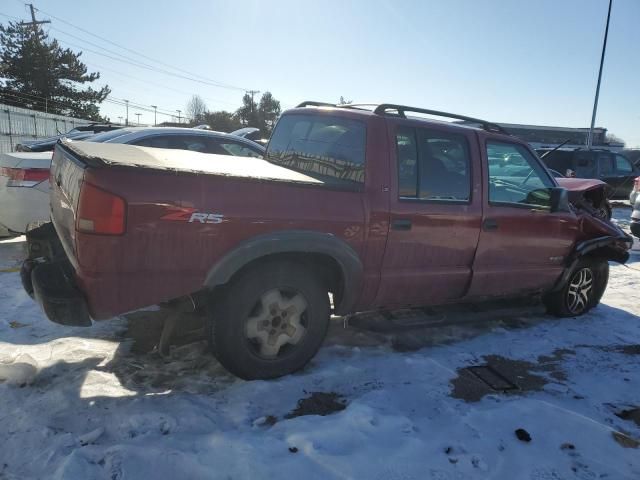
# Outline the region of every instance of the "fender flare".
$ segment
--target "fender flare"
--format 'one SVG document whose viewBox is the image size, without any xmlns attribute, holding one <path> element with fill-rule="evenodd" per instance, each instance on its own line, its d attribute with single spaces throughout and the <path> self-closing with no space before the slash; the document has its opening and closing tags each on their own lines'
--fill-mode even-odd
<svg viewBox="0 0 640 480">
<path fill-rule="evenodd" d="M 355 305 L 360 295 L 363 282 L 363 266 L 359 256 L 348 243 L 332 234 L 309 231 L 292 230 L 267 233 L 245 240 L 216 263 L 209 271 L 205 279 L 205 287 L 213 288 L 227 283 L 236 272 L 253 261 L 269 255 L 289 253 L 304 253 L 328 255 L 335 260 L 340 267 L 344 284 L 340 302 L 335 308 L 336 314 L 343 314 L 350 313 Z"/>
<path fill-rule="evenodd" d="M 565 285 L 579 260 L 587 254 L 598 252 L 600 257 L 609 260 L 624 264 L 629 258 L 628 250 L 632 247 L 633 241 L 631 237 L 625 234 L 617 236 L 604 236 L 583 241 L 576 244 L 571 254 L 567 259 L 565 269 L 554 286 L 551 291 L 558 291 Z"/>
</svg>

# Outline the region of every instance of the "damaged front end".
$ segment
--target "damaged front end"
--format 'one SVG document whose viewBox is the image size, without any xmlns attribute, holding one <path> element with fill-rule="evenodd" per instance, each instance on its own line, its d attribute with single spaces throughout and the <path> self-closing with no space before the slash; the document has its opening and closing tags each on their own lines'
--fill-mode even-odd
<svg viewBox="0 0 640 480">
<path fill-rule="evenodd" d="M 592 215 L 605 220 L 610 220 L 612 215 L 612 209 L 608 199 L 610 193 L 611 187 L 606 183 L 596 179 L 566 178 L 556 178 L 558 185 L 568 191 L 569 201 L 576 207 L 587 211 Z"/>
</svg>

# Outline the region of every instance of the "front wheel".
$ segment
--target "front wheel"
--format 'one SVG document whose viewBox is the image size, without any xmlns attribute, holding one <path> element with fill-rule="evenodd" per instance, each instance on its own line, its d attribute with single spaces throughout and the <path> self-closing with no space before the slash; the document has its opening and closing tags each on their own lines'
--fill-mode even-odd
<svg viewBox="0 0 640 480">
<path fill-rule="evenodd" d="M 299 370 L 316 354 L 324 339 L 329 325 L 330 308 L 327 288 L 311 270 L 295 263 L 272 261 L 242 272 L 214 302 L 209 323 L 209 340 L 214 354 L 224 367 L 236 376 L 246 379 L 263 379 L 279 377 Z"/>
<path fill-rule="evenodd" d="M 572 271 L 567 282 L 560 290 L 546 294 L 543 299 L 549 313 L 562 317 L 578 316 L 586 313 L 598 304 L 607 286 L 609 274 L 609 266 L 607 260 L 591 258 L 585 258 L 580 260 Z"/>
</svg>

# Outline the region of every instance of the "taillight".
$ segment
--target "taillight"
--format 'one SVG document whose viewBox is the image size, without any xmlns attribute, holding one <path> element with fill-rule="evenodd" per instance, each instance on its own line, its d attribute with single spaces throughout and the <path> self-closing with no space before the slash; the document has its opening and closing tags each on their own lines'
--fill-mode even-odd
<svg viewBox="0 0 640 480">
<path fill-rule="evenodd" d="M 126 202 L 120 197 L 87 183 L 83 183 L 79 197 L 76 228 L 79 232 L 110 235 L 119 235 L 125 233 L 126 211 Z"/>
<path fill-rule="evenodd" d="M 34 168 L 26 168 L 26 169 L 2 167 L 0 170 L 0 175 L 9 178 L 7 182 L 7 187 L 32 187 L 41 183 L 49 178 L 49 168 L 44 169 Z"/>
</svg>

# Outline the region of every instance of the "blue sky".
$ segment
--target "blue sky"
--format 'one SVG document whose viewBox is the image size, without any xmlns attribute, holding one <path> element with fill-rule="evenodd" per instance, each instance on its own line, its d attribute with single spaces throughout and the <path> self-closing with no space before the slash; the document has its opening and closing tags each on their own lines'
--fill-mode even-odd
<svg viewBox="0 0 640 480">
<path fill-rule="evenodd" d="M 34 0 L 35 7 L 144 55 L 226 85 L 272 92 L 286 109 L 305 99 L 337 101 L 341 95 L 358 102 L 387 101 L 455 112 L 502 122 L 587 127 L 590 121 L 608 2 L 604 0 L 451 0 L 447 1 L 335 0 L 312 1 L 300 0 L 247 0 L 240 2 L 209 0 L 111 0 L 107 2 Z M 93 53 L 87 49 L 113 56 L 88 41 L 138 61 L 166 68 L 73 28 L 53 17 L 49 34 L 75 50 L 84 49 L 83 58 L 90 67 L 103 73 L 100 81 L 111 85 L 113 97 L 168 110 L 184 110 L 191 93 L 201 94 L 210 109 L 237 109 L 243 91 L 194 82 L 154 72 Z M 596 124 L 623 138 L 629 146 L 640 146 L 640 0 L 614 0 L 597 120 Z M 0 13 L 27 19 L 27 11 L 20 0 L 2 0 Z M 123 106 L 105 105 L 103 112 L 115 120 L 124 114 Z M 153 122 L 153 114 L 142 112 L 141 122 Z M 135 120 L 136 108 L 130 108 L 130 120 Z"/>
</svg>

